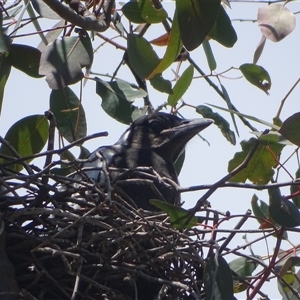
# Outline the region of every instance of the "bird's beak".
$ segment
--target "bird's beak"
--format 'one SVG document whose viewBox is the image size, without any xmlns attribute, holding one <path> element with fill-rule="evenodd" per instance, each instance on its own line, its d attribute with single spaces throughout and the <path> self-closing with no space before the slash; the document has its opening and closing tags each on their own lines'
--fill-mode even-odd
<svg viewBox="0 0 300 300">
<path fill-rule="evenodd" d="M 208 119 L 204 118 L 200 119 L 185 120 L 182 120 L 181 124 L 175 127 L 161 131 L 163 132 L 160 133 L 165 134 L 171 134 L 171 138 L 172 140 L 183 139 L 187 142 L 189 140 L 194 136 L 206 128 L 214 122 L 212 119 Z"/>
</svg>

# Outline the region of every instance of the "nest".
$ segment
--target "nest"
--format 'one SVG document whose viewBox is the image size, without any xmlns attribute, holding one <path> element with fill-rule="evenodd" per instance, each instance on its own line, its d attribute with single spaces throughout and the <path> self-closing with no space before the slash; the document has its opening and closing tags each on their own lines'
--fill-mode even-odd
<svg viewBox="0 0 300 300">
<path fill-rule="evenodd" d="M 2 269 L 6 266 L 5 277 L 10 283 L 5 285 L 0 277 L 0 299 L 124 299 L 203 299 L 203 286 L 202 282 L 203 272 L 202 246 L 200 242 L 201 229 L 176 230 L 172 227 L 166 214 L 159 212 L 148 212 L 136 209 L 122 198 L 113 187 L 109 193 L 92 184 L 75 186 L 71 178 L 51 175 L 44 172 L 34 172 L 29 175 L 13 175 L 1 177 L 1 183 L 10 193 L 2 192 L 0 205 L 2 222 L 1 237 L 0 264 Z M 4 248 L 4 233 L 6 244 Z"/>
</svg>

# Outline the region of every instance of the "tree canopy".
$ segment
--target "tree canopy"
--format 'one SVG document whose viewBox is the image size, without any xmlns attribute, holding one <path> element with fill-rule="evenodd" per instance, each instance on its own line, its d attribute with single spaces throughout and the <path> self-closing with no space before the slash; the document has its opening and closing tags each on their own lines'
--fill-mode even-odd
<svg viewBox="0 0 300 300">
<path fill-rule="evenodd" d="M 0 63 L 0 114 L 3 106 L 8 100 L 12 110 L 19 108 L 6 91 L 13 70 L 17 69 L 31 78 L 32 86 L 47 82 L 49 93 L 49 109 L 45 113 L 25 115 L 19 120 L 13 120 L 11 127 L 0 140 L 1 229 L 0 234 L 0 266 L 7 266 L 8 281 L 0 276 L 0 293 L 7 293 L 14 299 L 34 297 L 44 299 L 76 299 L 81 297 L 117 299 L 135 299 L 123 283 L 114 286 L 116 281 L 132 281 L 139 292 L 140 280 L 156 283 L 154 278 L 159 278 L 178 299 L 210 299 L 231 299 L 243 292 L 244 298 L 267 297 L 265 285 L 268 280 L 277 281 L 278 290 L 283 299 L 299 299 L 299 273 L 296 268 L 299 264 L 297 237 L 300 223 L 299 168 L 298 148 L 300 144 L 300 113 L 297 108 L 288 116 L 282 117 L 282 112 L 291 95 L 297 91 L 299 81 L 281 72 L 280 59 L 290 55 L 290 48 L 276 58 L 267 48 L 269 43 L 281 43 L 287 37 L 293 37 L 298 13 L 293 2 L 260 3 L 256 19 L 248 20 L 241 18 L 237 22 L 254 22 L 261 32 L 261 39 L 248 61 L 236 62 L 225 71 L 219 69 L 220 60 L 226 60 L 240 37 L 230 16 L 231 3 L 225 0 L 176 0 L 171 3 L 157 0 L 134 0 L 118 3 L 112 0 L 88 1 L 70 0 L 62 2 L 55 0 L 1 2 Z M 69 175 L 75 173 L 90 152 L 84 144 L 93 138 L 106 136 L 107 132 L 88 135 L 87 125 L 93 122 L 86 117 L 86 101 L 84 93 L 86 84 L 93 84 L 98 105 L 99 115 L 107 115 L 114 122 L 129 125 L 140 116 L 161 110 L 184 116 L 212 118 L 221 138 L 233 146 L 240 142 L 240 147 L 227 163 L 227 173 L 208 186 L 201 183 L 187 188 L 179 187 L 180 192 L 203 191 L 201 197 L 192 205 L 182 208 L 151 200 L 165 215 L 153 221 L 150 216 L 130 211 L 128 218 L 119 206 L 100 206 L 95 197 L 86 193 L 91 190 L 100 198 L 110 193 L 90 183 L 78 189 Z M 230 87 L 239 91 L 241 79 L 264 96 L 270 95 L 274 84 L 273 77 L 266 66 L 259 64 L 263 55 L 271 56 L 276 66 L 277 85 L 284 82 L 290 87 L 280 102 L 271 105 L 277 110 L 272 120 L 238 109 L 242 104 L 231 97 L 228 80 L 232 78 Z M 230 189 L 254 190 L 246 213 L 242 210 L 238 216 L 220 212 L 217 204 L 209 205 L 210 198 L 217 190 Z M 208 87 L 218 101 L 208 101 L 201 91 L 192 100 L 188 92 L 201 84 Z M 263 240 L 267 245 L 270 238 L 275 241 L 274 251 L 268 249 L 263 253 L 256 253 L 252 248 Z M 248 233 L 243 246 L 234 245 L 234 240 L 240 232 Z M 186 158 L 183 152 L 175 165 L 179 174 Z M 40 44 L 34 46 L 26 41 L 33 35 L 39 38 Z M 221 227 L 228 220 L 235 221 L 235 227 L 225 230 Z M 242 231 L 251 219 L 256 221 L 257 227 Z M 221 48 L 222 57 L 215 57 L 214 46 Z M 298 65 L 297 57 L 291 57 L 291 69 Z M 259 199 L 257 191 L 265 190 L 264 199 Z M 44 159 L 40 166 L 35 165 L 37 157 Z M 280 245 L 288 240 L 291 246 L 284 248 Z M 250 131 L 253 137 L 243 136 L 245 130 Z M 22 101 L 26 102 L 26 97 L 38 96 L 34 95 L 22 95 Z M 74 193 L 79 193 L 83 199 L 73 198 Z M 198 59 L 202 50 L 206 59 Z M 101 280 L 100 271 L 108 277 Z M 24 248 L 24 256 L 17 253 Z M 215 158 L 205 157 L 212 162 Z M 109 219 L 109 211 L 114 215 Z"/>
</svg>

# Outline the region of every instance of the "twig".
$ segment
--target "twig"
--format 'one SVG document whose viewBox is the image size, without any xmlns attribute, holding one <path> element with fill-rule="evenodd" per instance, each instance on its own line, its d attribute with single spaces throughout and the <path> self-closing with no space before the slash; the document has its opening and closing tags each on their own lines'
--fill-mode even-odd
<svg viewBox="0 0 300 300">
<path fill-rule="evenodd" d="M 55 150 L 47 151 L 24 157 L 20 158 L 20 157 L 10 162 L 5 163 L 1 164 L 1 167 L 5 167 L 16 163 L 23 163 L 27 160 L 31 160 L 40 157 L 50 154 L 58 154 L 58 155 L 75 146 L 77 146 L 88 140 L 100 137 L 104 137 L 108 136 L 108 132 L 101 132 L 99 133 L 93 134 L 79 139 L 62 148 Z M 1 136 L 0 138 L 0 142 L 4 141 L 3 140 L 7 143 Z M 32 172 L 28 174 L 33 174 L 33 172 Z"/>
<path fill-rule="evenodd" d="M 196 212 L 200 210 L 201 206 L 203 206 L 203 204 L 219 187 L 242 170 L 246 168 L 251 159 L 255 153 L 257 149 L 260 144 L 258 140 L 256 140 L 252 148 L 249 152 L 244 160 L 241 164 L 228 174 L 211 186 L 211 187 L 198 201 L 194 208 L 190 210 L 190 215 L 191 217 L 196 214 Z M 190 221 L 189 219 L 188 222 Z"/>
<path fill-rule="evenodd" d="M 239 230 L 248 219 L 251 214 L 251 210 L 247 210 L 244 217 L 241 219 L 240 220 L 234 228 L 235 230 Z M 236 232 L 231 232 L 229 236 L 226 239 L 224 243 L 220 246 L 219 253 L 221 254 L 227 246 L 231 241 L 236 234 Z"/>
<path fill-rule="evenodd" d="M 108 29 L 110 25 L 111 19 L 111 14 L 115 1 L 113 0 L 108 0 L 107 5 L 104 10 L 104 13 L 98 18 L 93 14 L 83 17 L 70 10 L 70 9 L 57 0 L 42 0 L 47 5 L 63 19 L 71 23 L 84 29 L 84 30 L 91 31 L 102 32 Z"/>
</svg>

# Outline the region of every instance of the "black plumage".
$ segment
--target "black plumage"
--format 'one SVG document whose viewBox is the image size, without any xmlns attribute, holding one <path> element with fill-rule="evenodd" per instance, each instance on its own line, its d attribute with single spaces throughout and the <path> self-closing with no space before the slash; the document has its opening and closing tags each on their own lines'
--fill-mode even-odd
<svg viewBox="0 0 300 300">
<path fill-rule="evenodd" d="M 106 176 L 102 169 L 105 165 L 109 168 L 110 181 L 114 183 L 121 179 L 133 179 L 131 183 L 127 183 L 119 185 L 126 199 L 130 199 L 135 203 L 137 207 L 149 210 L 155 210 L 155 207 L 149 203 L 149 199 L 159 199 L 172 204 L 178 204 L 181 196 L 171 184 L 167 184 L 161 179 L 166 178 L 178 184 L 178 178 L 174 166 L 174 164 L 188 141 L 198 133 L 210 125 L 213 121 L 209 119 L 198 119 L 190 120 L 182 119 L 174 115 L 160 112 L 148 115 L 143 116 L 134 121 L 115 144 L 110 146 L 102 146 L 89 155 L 89 163 L 85 163 L 82 169 L 88 178 L 93 181 L 105 185 L 106 181 Z M 146 167 L 146 173 L 135 169 L 139 167 Z M 149 179 L 144 182 L 140 178 Z M 102 163 L 104 158 L 105 164 Z"/>
</svg>

